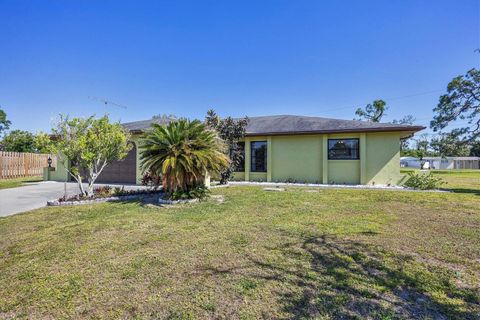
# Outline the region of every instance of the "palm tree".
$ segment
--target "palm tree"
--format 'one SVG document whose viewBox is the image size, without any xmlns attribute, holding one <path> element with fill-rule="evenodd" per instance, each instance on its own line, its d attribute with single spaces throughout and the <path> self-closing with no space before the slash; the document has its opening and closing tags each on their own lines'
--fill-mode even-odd
<svg viewBox="0 0 480 320">
<path fill-rule="evenodd" d="M 147 133 L 142 145 L 140 154 L 142 170 L 147 170 L 162 177 L 162 184 L 165 191 L 170 194 L 176 191 L 187 191 L 198 186 L 203 184 L 205 176 L 207 173 L 218 173 L 229 164 L 229 160 L 224 151 L 225 146 L 222 140 L 218 136 L 216 132 L 207 128 L 203 123 L 197 120 L 191 121 L 184 119 L 173 121 L 166 126 L 162 126 L 157 124 L 152 124 L 152 130 Z"/>
</svg>

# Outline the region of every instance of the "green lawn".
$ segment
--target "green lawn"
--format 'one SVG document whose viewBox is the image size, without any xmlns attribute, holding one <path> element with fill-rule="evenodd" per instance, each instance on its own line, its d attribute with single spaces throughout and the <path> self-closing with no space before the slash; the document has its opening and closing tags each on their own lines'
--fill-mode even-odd
<svg viewBox="0 0 480 320">
<path fill-rule="evenodd" d="M 0 219 L 0 318 L 163 318 L 186 319 L 223 318 L 227 319 L 294 318 L 344 319 L 349 318 L 393 319 L 398 318 L 478 319 L 480 312 L 480 196 L 476 194 L 400 192 L 396 191 L 289 188 L 284 192 L 267 192 L 258 187 L 215 188 L 213 194 L 225 197 L 223 202 L 213 199 L 201 203 L 166 208 L 136 203 L 110 203 L 75 207 L 47 208 Z"/>
<path fill-rule="evenodd" d="M 438 176 L 443 179 L 447 183 L 442 186 L 442 189 L 450 190 L 455 192 L 466 193 L 473 193 L 480 194 L 480 170 L 430 170 L 434 175 Z M 415 171 L 410 169 L 402 169 L 401 172 L 406 173 L 409 171 Z"/>
<path fill-rule="evenodd" d="M 43 181 L 43 177 L 24 177 L 26 178 L 8 179 L 0 179 L 0 189 L 4 189 L 11 188 L 19 187 L 23 185 L 28 182 L 36 182 Z"/>
</svg>

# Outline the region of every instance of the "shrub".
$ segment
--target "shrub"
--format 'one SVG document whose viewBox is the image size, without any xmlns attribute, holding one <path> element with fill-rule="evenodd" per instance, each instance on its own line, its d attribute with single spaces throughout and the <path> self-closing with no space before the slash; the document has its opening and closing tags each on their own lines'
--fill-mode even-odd
<svg viewBox="0 0 480 320">
<path fill-rule="evenodd" d="M 416 172 L 408 172 L 407 175 L 409 176 L 406 182 L 405 181 L 405 186 L 410 187 L 416 189 L 425 190 L 438 189 L 441 185 L 445 183 L 441 178 L 434 176 L 430 171 L 428 174 L 424 174 Z"/>
<path fill-rule="evenodd" d="M 109 197 L 116 196 L 141 195 L 146 195 L 157 194 L 161 193 L 158 190 L 154 189 L 147 190 L 141 189 L 125 190 L 124 186 L 120 187 L 116 186 L 116 187 L 107 185 L 94 188 L 94 194 L 91 196 L 87 196 L 83 194 L 78 194 L 73 196 L 67 197 L 63 196 L 57 200 L 60 202 L 67 201 L 75 201 L 96 199 Z"/>
<path fill-rule="evenodd" d="M 115 192 L 114 188 L 108 185 L 103 186 L 95 187 L 93 191 L 93 194 L 99 196 L 108 196 L 114 194 Z"/>
<path fill-rule="evenodd" d="M 244 148 L 240 148 L 239 142 L 244 138 L 246 131 L 246 127 L 248 123 L 248 118 L 236 119 L 229 117 L 222 119 L 212 109 L 207 112 L 205 120 L 206 125 L 210 128 L 216 130 L 219 136 L 228 146 L 228 148 L 224 150 L 228 155 L 230 159 L 230 164 L 222 169 L 219 173 L 220 179 L 220 184 L 225 184 L 234 177 L 233 175 L 237 168 L 242 166 L 240 165 L 244 159 Z"/>
<path fill-rule="evenodd" d="M 204 185 L 200 185 L 186 191 L 178 190 L 172 193 L 169 197 L 172 200 L 177 200 L 196 199 L 204 199 L 209 196 L 210 190 L 206 187 Z"/>
<path fill-rule="evenodd" d="M 156 190 L 157 189 L 162 185 L 162 179 L 160 175 L 153 173 L 149 171 L 146 171 L 143 176 L 141 181 L 142 185 L 150 187 Z"/>
</svg>

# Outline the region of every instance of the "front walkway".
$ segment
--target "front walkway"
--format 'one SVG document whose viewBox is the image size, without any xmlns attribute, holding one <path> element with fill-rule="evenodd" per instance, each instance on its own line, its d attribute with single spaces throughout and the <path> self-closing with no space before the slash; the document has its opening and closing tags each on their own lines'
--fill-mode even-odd
<svg viewBox="0 0 480 320">
<path fill-rule="evenodd" d="M 46 206 L 47 200 L 52 200 L 62 197 L 64 193 L 64 182 L 57 182 L 49 181 L 47 182 L 31 183 L 21 187 L 5 189 L 0 190 L 0 217 L 3 217 L 26 211 L 32 210 Z M 67 194 L 70 195 L 79 194 L 78 183 L 69 182 L 67 185 Z M 135 186 L 125 186 L 125 189 L 135 189 L 142 188 L 142 186 Z"/>
</svg>

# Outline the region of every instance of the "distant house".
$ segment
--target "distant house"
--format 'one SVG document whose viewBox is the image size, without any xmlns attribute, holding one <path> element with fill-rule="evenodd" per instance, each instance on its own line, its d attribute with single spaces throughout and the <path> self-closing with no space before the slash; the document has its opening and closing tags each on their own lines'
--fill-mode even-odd
<svg viewBox="0 0 480 320">
<path fill-rule="evenodd" d="M 480 157 L 424 157 L 422 160 L 429 163 L 431 169 L 479 169 L 480 167 Z"/>
<path fill-rule="evenodd" d="M 454 160 L 454 168 L 457 169 L 480 169 L 480 157 L 456 157 Z"/>
<path fill-rule="evenodd" d="M 400 166 L 404 168 L 423 168 L 425 163 L 428 163 L 428 168 L 431 169 L 449 170 L 450 169 L 480 169 L 480 157 L 423 157 L 421 161 L 419 158 L 411 157 L 400 157 Z"/>
<path fill-rule="evenodd" d="M 401 157 L 400 160 L 400 167 L 405 168 L 415 168 L 419 169 L 421 166 L 421 160 L 415 157 Z"/>
<path fill-rule="evenodd" d="M 244 161 L 237 169 L 234 175 L 235 180 L 250 181 L 281 182 L 289 181 L 330 184 L 398 184 L 403 177 L 400 173 L 400 139 L 411 135 L 425 127 L 384 123 L 290 115 L 274 115 L 272 116 L 249 117 L 245 139 L 239 144 L 244 153 Z M 141 182 L 142 174 L 139 163 L 139 151 L 141 147 L 143 133 L 150 128 L 153 123 L 166 124 L 170 119 L 154 118 L 148 120 L 126 123 L 122 125 L 131 132 L 133 148 L 124 160 L 115 162 L 106 167 L 97 180 L 100 183 L 127 183 L 132 184 Z"/>
<path fill-rule="evenodd" d="M 429 164 L 429 168 L 432 169 L 454 169 L 454 165 L 453 161 L 451 157 L 447 158 L 437 157 L 425 157 L 422 159 L 422 163 L 428 162 Z"/>
</svg>

